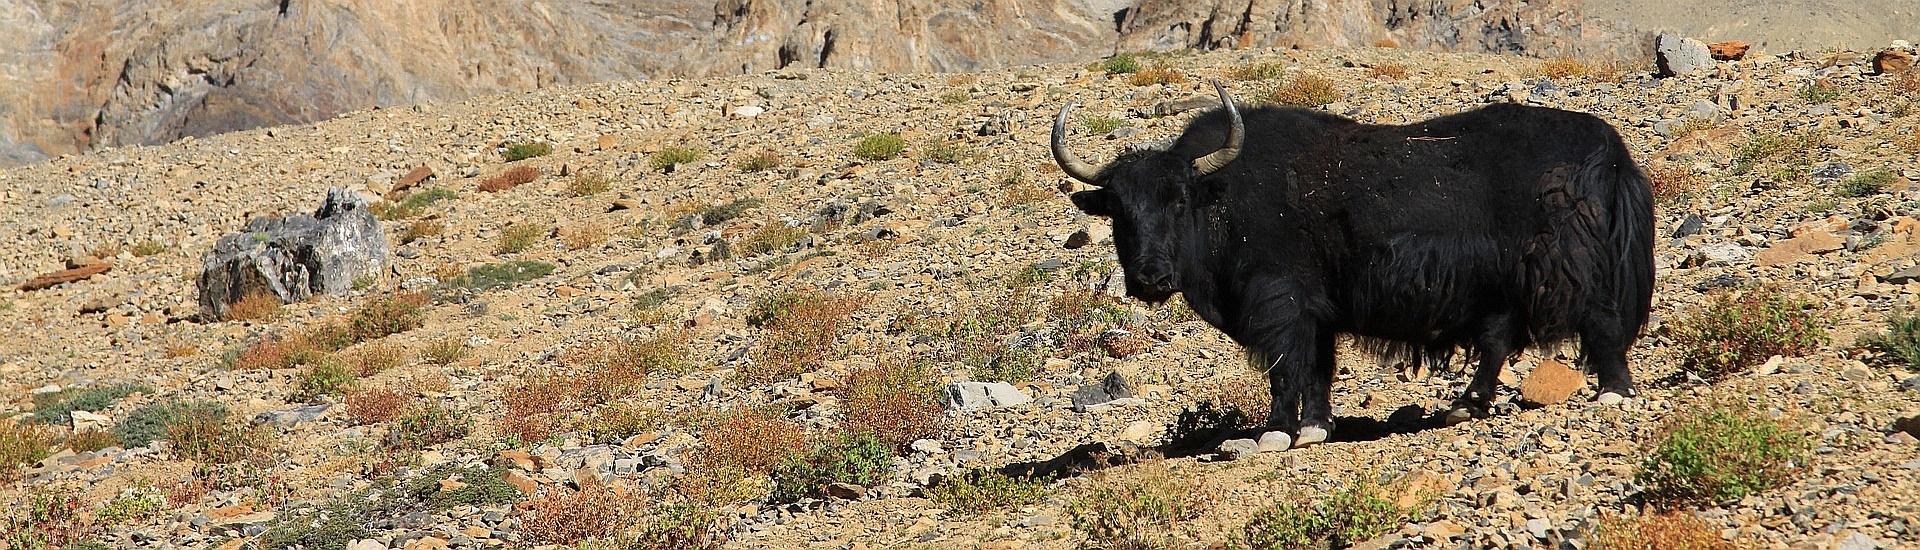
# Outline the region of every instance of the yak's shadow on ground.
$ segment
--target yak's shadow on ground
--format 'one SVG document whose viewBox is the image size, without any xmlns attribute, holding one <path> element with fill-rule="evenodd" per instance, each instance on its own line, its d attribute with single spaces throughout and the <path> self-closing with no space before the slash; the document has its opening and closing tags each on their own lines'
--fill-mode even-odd
<svg viewBox="0 0 1920 550">
<path fill-rule="evenodd" d="M 1214 455 L 1221 441 L 1238 438 L 1258 438 L 1262 430 L 1229 428 L 1240 425 L 1247 417 L 1236 410 L 1223 410 L 1210 403 L 1202 403 L 1181 413 L 1169 429 L 1170 439 L 1161 445 L 1143 446 L 1097 442 L 1080 445 L 1048 460 L 1009 464 L 998 471 L 1010 477 L 1032 479 L 1060 479 L 1078 476 L 1112 467 L 1166 458 L 1184 458 Z M 1396 435 L 1413 433 L 1444 426 L 1445 410 L 1430 412 L 1417 405 L 1406 405 L 1396 410 L 1384 420 L 1367 417 L 1336 417 L 1336 429 L 1330 444 L 1373 441 Z"/>
</svg>

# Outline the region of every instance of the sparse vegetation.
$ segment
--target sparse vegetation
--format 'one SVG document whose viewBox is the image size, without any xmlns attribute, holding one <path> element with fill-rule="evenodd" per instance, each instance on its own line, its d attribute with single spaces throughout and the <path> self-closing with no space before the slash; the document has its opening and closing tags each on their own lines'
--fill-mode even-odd
<svg viewBox="0 0 1920 550">
<path fill-rule="evenodd" d="M 628 395 L 638 390 L 649 376 L 656 373 L 683 374 L 692 370 L 693 364 L 689 357 L 690 353 L 685 344 L 686 333 L 669 330 L 647 337 L 615 336 L 580 349 L 572 356 L 572 360 L 586 367 L 581 379 L 574 381 L 579 396 L 587 403 L 602 403 Z"/>
<path fill-rule="evenodd" d="M 1538 76 L 1554 79 L 1567 79 L 1582 78 L 1595 81 L 1617 82 L 1624 77 L 1628 69 L 1625 63 L 1616 59 L 1593 61 L 1567 57 L 1560 57 L 1542 61 L 1535 72 Z"/>
<path fill-rule="evenodd" d="M 410 292 L 372 298 L 365 302 L 350 314 L 349 320 L 353 341 L 364 342 L 419 328 L 424 322 L 423 309 L 428 299 L 424 294 Z"/>
<path fill-rule="evenodd" d="M 257 322 L 269 322 L 277 318 L 282 312 L 282 302 L 278 297 L 269 292 L 263 291 L 255 291 L 228 305 L 225 320 L 230 321 Z"/>
<path fill-rule="evenodd" d="M 763 172 L 778 167 L 781 162 L 781 157 L 776 151 L 769 149 L 761 149 L 740 160 L 737 165 L 742 172 L 751 173 Z"/>
<path fill-rule="evenodd" d="M 126 415 L 114 429 L 113 434 L 121 440 L 126 447 L 133 448 L 143 447 L 154 441 L 167 437 L 172 426 L 188 419 L 223 418 L 228 414 L 224 406 L 214 402 L 173 400 L 144 406 Z"/>
<path fill-rule="evenodd" d="M 1332 547 L 1348 547 L 1389 532 L 1420 512 L 1436 495 L 1407 495 L 1408 487 L 1383 485 L 1369 475 L 1361 475 L 1331 493 L 1318 498 L 1286 500 L 1257 513 L 1242 530 L 1243 541 L 1250 547 L 1297 550 Z"/>
<path fill-rule="evenodd" d="M 1143 69 L 1130 74 L 1127 80 L 1131 85 L 1138 86 L 1176 84 L 1187 82 L 1185 75 L 1172 69 L 1157 66 L 1151 68 Z"/>
<path fill-rule="evenodd" d="M 606 226 L 593 222 L 588 222 L 573 226 L 567 230 L 563 240 L 568 249 L 572 251 L 579 251 L 593 249 L 607 242 L 610 234 Z"/>
<path fill-rule="evenodd" d="M 1134 54 L 1128 53 L 1120 53 L 1096 64 L 1095 67 L 1109 75 L 1128 74 L 1140 71 L 1142 67 Z"/>
<path fill-rule="evenodd" d="M 1100 474 L 1093 485 L 1068 505 L 1073 526 L 1086 536 L 1088 545 L 1115 550 L 1146 550 L 1171 547 L 1194 537 L 1187 523 L 1199 518 L 1206 496 L 1196 488 L 1177 479 L 1164 463 L 1156 461 L 1131 468 L 1129 472 Z"/>
<path fill-rule="evenodd" d="M 1685 510 L 1636 514 L 1604 514 L 1589 540 L 1593 550 L 1739 550 L 1740 546 L 1722 539 L 1720 533 L 1694 514 Z"/>
<path fill-rule="evenodd" d="M 1839 98 L 1842 93 L 1838 88 L 1823 80 L 1815 80 L 1804 85 L 1797 92 L 1798 97 L 1810 104 L 1819 104 L 1831 102 Z"/>
<path fill-rule="evenodd" d="M 806 228 L 790 226 L 777 220 L 761 226 L 752 233 L 742 238 L 737 247 L 738 252 L 744 256 L 751 256 L 784 251 L 799 243 L 808 233 Z"/>
<path fill-rule="evenodd" d="M 706 151 L 697 147 L 687 146 L 670 146 L 655 152 L 649 159 L 649 167 L 655 171 L 670 172 L 680 165 L 696 162 L 705 157 Z"/>
<path fill-rule="evenodd" d="M 506 145 L 502 152 L 503 158 L 508 162 L 515 162 L 531 158 L 546 156 L 552 153 L 552 146 L 544 142 L 520 142 Z"/>
<path fill-rule="evenodd" d="M 420 360 L 427 364 L 442 366 L 449 365 L 467 356 L 466 342 L 458 337 L 448 336 L 430 342 L 420 352 Z"/>
<path fill-rule="evenodd" d="M 228 423 L 228 412 L 223 408 L 200 406 L 177 408 L 174 415 L 165 421 L 165 433 L 174 453 L 183 458 L 210 464 L 230 464 L 261 458 L 269 452 L 267 428 L 263 426 L 249 427 Z"/>
<path fill-rule="evenodd" d="M 1856 198 L 1869 196 L 1881 193 L 1896 182 L 1896 175 L 1890 170 L 1882 168 L 1865 172 L 1857 173 L 1843 181 L 1835 193 L 1842 197 Z"/>
<path fill-rule="evenodd" d="M 498 254 L 513 254 L 528 250 L 550 231 L 547 227 L 529 223 L 513 223 L 502 229 L 495 251 Z"/>
<path fill-rule="evenodd" d="M 323 396 L 340 394 L 349 388 L 357 379 L 353 369 L 337 360 L 329 359 L 317 362 L 311 365 L 299 375 L 296 388 L 291 398 L 298 402 L 311 401 Z"/>
<path fill-rule="evenodd" d="M 150 387 L 134 384 L 114 384 L 83 388 L 68 388 L 57 392 L 33 395 L 34 408 L 33 417 L 38 422 L 50 424 L 67 424 L 70 420 L 70 412 L 77 410 L 95 412 L 105 410 L 119 400 L 135 393 L 149 393 L 153 391 Z"/>
<path fill-rule="evenodd" d="M 1240 65 L 1229 69 L 1227 76 L 1233 80 L 1242 81 L 1251 81 L 1277 79 L 1285 76 L 1287 64 L 1280 62 L 1268 61 Z"/>
<path fill-rule="evenodd" d="M 803 427 L 782 417 L 775 409 L 743 407 L 732 411 L 701 433 L 701 440 L 704 445 L 693 461 L 702 468 L 720 470 L 736 470 L 751 475 L 770 474 L 775 467 L 807 451 L 807 436 Z"/>
<path fill-rule="evenodd" d="M 1115 117 L 1103 115 L 1089 116 L 1083 119 L 1083 123 L 1085 127 L 1090 134 L 1101 135 L 1109 134 L 1120 127 L 1125 121 Z"/>
<path fill-rule="evenodd" d="M 906 143 L 899 135 L 890 133 L 874 133 L 867 135 L 854 145 L 853 154 L 858 158 L 870 161 L 882 161 L 894 158 L 904 152 Z"/>
<path fill-rule="evenodd" d="M 1381 63 L 1370 66 L 1372 76 L 1396 80 L 1404 79 L 1408 73 L 1408 69 L 1406 65 L 1395 63 Z"/>
<path fill-rule="evenodd" d="M 10 481 L 16 468 L 37 462 L 50 455 L 53 437 L 50 431 L 40 425 L 31 423 L 21 423 L 14 419 L 0 419 L 0 481 Z"/>
<path fill-rule="evenodd" d="M 96 527 L 83 512 L 84 503 L 67 489 L 51 487 L 31 487 L 25 492 L 24 501 L 9 502 L 9 511 L 0 522 L 0 540 L 7 548 L 31 550 L 54 549 L 97 550 L 106 546 L 87 539 Z"/>
<path fill-rule="evenodd" d="M 1044 501 L 1050 492 L 1045 481 L 1011 477 L 994 471 L 980 470 L 951 478 L 928 490 L 929 498 L 945 507 L 952 512 L 964 515 L 979 515 L 993 511 L 1032 505 Z"/>
<path fill-rule="evenodd" d="M 926 159 L 945 164 L 956 164 L 963 161 L 969 156 L 967 150 L 961 145 L 951 140 L 933 140 L 923 150 Z"/>
<path fill-rule="evenodd" d="M 356 425 L 375 424 L 396 419 L 409 412 L 413 401 L 411 397 L 388 389 L 369 389 L 348 393 L 345 398 L 346 416 L 350 423 Z"/>
<path fill-rule="evenodd" d="M 971 99 L 971 95 L 967 90 L 956 88 L 950 89 L 942 93 L 939 98 L 943 104 L 952 105 L 964 104 Z"/>
<path fill-rule="evenodd" d="M 1345 95 L 1332 80 L 1318 75 L 1310 74 L 1301 74 L 1258 97 L 1263 101 L 1280 105 L 1314 107 L 1325 105 L 1340 99 Z"/>
<path fill-rule="evenodd" d="M 577 491 L 555 488 L 543 495 L 527 502 L 519 511 L 521 531 L 530 542 L 537 544 L 573 545 L 587 540 L 612 536 L 622 527 L 631 524 L 637 504 L 609 486 L 592 481 Z"/>
<path fill-rule="evenodd" d="M 1650 181 L 1652 195 L 1656 204 L 1665 205 L 1673 204 L 1696 195 L 1706 187 L 1706 180 L 1685 167 L 1669 164 L 1658 164 L 1649 168 L 1647 175 Z"/>
<path fill-rule="evenodd" d="M 738 371 L 742 379 L 755 383 L 765 383 L 784 379 L 815 370 L 834 354 L 839 335 L 852 313 L 862 307 L 863 300 L 851 297 L 833 296 L 816 293 L 786 293 L 762 298 L 748 318 L 749 324 L 762 327 L 762 338 L 751 354 L 752 362 Z"/>
<path fill-rule="evenodd" d="M 85 453 L 122 445 L 118 438 L 109 433 L 96 430 L 88 430 L 73 434 L 62 445 L 76 453 Z"/>
<path fill-rule="evenodd" d="M 130 521 L 140 521 L 154 516 L 167 508 L 166 496 L 150 485 L 142 484 L 123 491 L 100 509 L 96 515 L 101 520 L 115 525 Z"/>
<path fill-rule="evenodd" d="M 618 443 L 629 437 L 658 429 L 665 424 L 665 416 L 659 409 L 623 403 L 611 403 L 594 408 L 581 425 L 581 429 L 592 442 Z"/>
<path fill-rule="evenodd" d="M 1827 342 L 1823 321 L 1809 302 L 1788 295 L 1775 287 L 1763 286 L 1736 291 L 1719 292 L 1709 296 L 1703 305 L 1673 324 L 1671 336 L 1682 355 L 1682 367 L 1708 380 L 1718 380 L 1749 370 L 1773 355 L 1797 356 L 1811 352 Z"/>
<path fill-rule="evenodd" d="M 584 170 L 574 174 L 568 185 L 567 192 L 571 195 L 577 197 L 587 197 L 599 194 L 610 190 L 612 186 L 612 179 L 599 170 Z"/>
<path fill-rule="evenodd" d="M 135 244 L 129 251 L 137 257 L 147 257 L 157 255 L 167 251 L 167 246 L 159 241 L 148 239 Z"/>
<path fill-rule="evenodd" d="M 1811 440 L 1798 427 L 1784 419 L 1770 418 L 1747 406 L 1722 403 L 1683 412 L 1665 425 L 1656 444 L 1640 466 L 1635 479 L 1646 487 L 1646 494 L 1650 501 L 1671 507 L 1710 506 L 1729 502 L 1785 484 L 1797 470 L 1805 466 Z"/>
<path fill-rule="evenodd" d="M 444 223 L 438 220 L 417 220 L 409 225 L 399 237 L 400 244 L 410 244 L 426 238 L 442 235 L 446 229 Z"/>
<path fill-rule="evenodd" d="M 447 189 L 435 187 L 422 191 L 411 193 L 398 202 L 380 202 L 369 206 L 369 210 L 379 219 L 387 221 L 413 218 L 422 214 L 426 208 L 439 201 L 457 198 L 457 193 Z"/>
<path fill-rule="evenodd" d="M 695 213 L 699 215 L 703 222 L 708 225 L 718 225 L 736 219 L 745 213 L 762 205 L 763 201 L 757 198 L 745 198 L 731 201 L 717 205 L 705 206 L 696 209 Z"/>
<path fill-rule="evenodd" d="M 506 287 L 541 278 L 551 274 L 556 269 L 554 265 L 542 262 L 523 260 L 492 264 L 482 264 L 471 268 L 463 275 L 457 277 L 447 283 L 450 286 L 464 288 L 476 291 L 483 291 Z"/>
<path fill-rule="evenodd" d="M 773 469 L 771 476 L 774 484 L 773 497 L 776 501 L 789 502 L 805 497 L 821 497 L 828 486 L 837 483 L 845 483 L 865 487 L 875 485 L 892 472 L 892 456 L 889 446 L 870 434 L 845 433 L 816 441 L 807 454 L 787 458 Z"/>
<path fill-rule="evenodd" d="M 940 385 L 929 366 L 916 364 L 891 363 L 885 365 L 857 370 L 848 376 L 845 393 L 846 428 L 852 431 L 874 434 L 879 440 L 898 449 L 904 449 L 912 441 L 936 435 L 945 425 L 945 412 L 939 400 Z"/>
<path fill-rule="evenodd" d="M 472 427 L 472 420 L 466 414 L 451 410 L 435 402 L 418 407 L 406 415 L 399 418 L 383 440 L 383 446 L 389 449 L 413 451 L 465 437 Z"/>
<path fill-rule="evenodd" d="M 536 180 L 542 173 L 538 168 L 526 165 L 521 165 L 509 169 L 481 181 L 476 188 L 480 191 L 491 193 L 506 191 Z"/>
<path fill-rule="evenodd" d="M 358 348 L 349 359 L 349 363 L 353 367 L 352 372 L 358 376 L 369 376 L 405 365 L 408 360 L 404 349 L 396 345 L 380 342 L 370 342 Z"/>
<path fill-rule="evenodd" d="M 1825 135 L 1817 130 L 1799 133 L 1758 133 L 1751 136 L 1735 150 L 1732 171 L 1735 175 L 1747 173 L 1764 161 L 1775 161 L 1792 166 L 1803 166 L 1811 164 L 1811 155 L 1825 141 Z"/>
</svg>

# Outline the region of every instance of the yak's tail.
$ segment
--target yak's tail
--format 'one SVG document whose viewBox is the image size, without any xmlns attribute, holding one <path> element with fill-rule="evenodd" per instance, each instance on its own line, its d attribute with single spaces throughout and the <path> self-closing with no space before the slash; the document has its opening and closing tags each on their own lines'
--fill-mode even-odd
<svg viewBox="0 0 1920 550">
<path fill-rule="evenodd" d="M 1638 337 L 1649 318 L 1654 280 L 1652 199 L 1649 179 L 1633 160 L 1627 148 L 1615 135 L 1605 147 L 1591 155 L 1577 178 L 1578 184 L 1589 198 L 1602 201 L 1608 211 L 1604 236 L 1608 268 L 1611 277 L 1610 296 L 1598 298 L 1609 299 L 1622 324 L 1620 334 L 1630 342 Z"/>
</svg>

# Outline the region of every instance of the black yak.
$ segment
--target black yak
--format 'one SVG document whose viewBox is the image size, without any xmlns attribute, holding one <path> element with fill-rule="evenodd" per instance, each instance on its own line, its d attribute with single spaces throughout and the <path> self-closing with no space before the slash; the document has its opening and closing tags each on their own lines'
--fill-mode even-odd
<svg viewBox="0 0 1920 550">
<path fill-rule="evenodd" d="M 1457 347 L 1478 358 L 1477 368 L 1448 420 L 1485 415 L 1504 363 L 1522 350 L 1579 338 L 1582 361 L 1597 376 L 1602 400 L 1635 394 L 1625 354 L 1648 320 L 1653 288 L 1650 185 L 1614 129 L 1594 115 L 1503 103 L 1408 125 L 1374 125 L 1304 108 L 1260 107 L 1241 115 L 1224 88 L 1215 82 L 1223 107 L 1195 118 L 1169 146 L 1128 151 L 1101 168 L 1082 161 L 1065 147 L 1065 123 L 1074 103 L 1063 106 L 1053 126 L 1052 153 L 1066 175 L 1096 188 L 1071 194 L 1072 203 L 1089 215 L 1109 217 L 1128 295 L 1157 304 L 1180 292 L 1198 315 L 1243 346 L 1267 373 L 1272 404 L 1266 427 L 1293 434 L 1296 446 L 1325 441 L 1333 428 L 1330 402 L 1336 334 L 1351 334 L 1366 348 L 1443 365 Z"/>
</svg>

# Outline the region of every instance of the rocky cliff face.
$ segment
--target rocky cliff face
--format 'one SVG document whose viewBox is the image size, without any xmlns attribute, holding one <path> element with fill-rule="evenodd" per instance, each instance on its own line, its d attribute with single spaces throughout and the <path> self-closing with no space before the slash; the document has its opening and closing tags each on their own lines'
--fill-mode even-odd
<svg viewBox="0 0 1920 550">
<path fill-rule="evenodd" d="M 645 0 L 232 0 L 88 2 L 69 0 L 0 0 L 0 26 L 11 39 L 0 45 L 0 165 L 105 147 L 149 144 L 252 127 L 319 120 L 351 109 L 418 103 L 592 81 L 738 74 L 793 66 L 905 71 L 957 71 L 1093 57 L 1119 50 L 1238 46 L 1351 45 L 1390 39 L 1412 48 L 1557 53 L 1605 43 L 1577 14 L 1577 0 L 1135 0 Z"/>
</svg>

